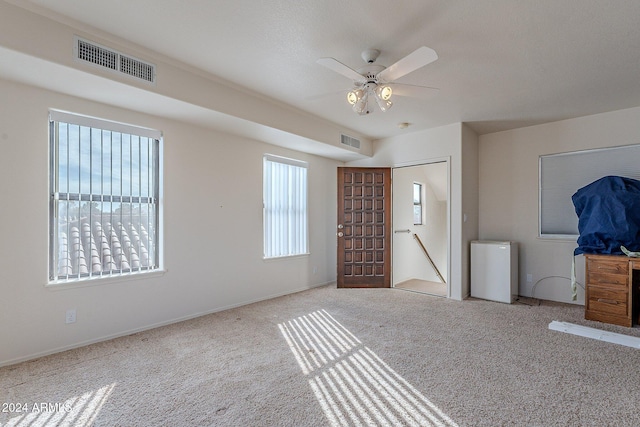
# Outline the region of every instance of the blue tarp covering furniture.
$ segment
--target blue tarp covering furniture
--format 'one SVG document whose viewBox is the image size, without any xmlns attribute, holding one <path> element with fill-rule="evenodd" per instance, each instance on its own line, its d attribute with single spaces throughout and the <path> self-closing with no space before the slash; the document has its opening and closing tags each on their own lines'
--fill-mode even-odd
<svg viewBox="0 0 640 427">
<path fill-rule="evenodd" d="M 624 246 L 631 251 L 640 251 L 640 181 L 633 179 L 617 176 L 606 176 L 578 190 L 572 197 L 573 202 L 578 219 L 578 230 L 580 235 L 577 241 L 578 247 L 574 250 L 574 255 L 586 253 L 607 254 L 622 254 L 620 247 Z"/>
</svg>

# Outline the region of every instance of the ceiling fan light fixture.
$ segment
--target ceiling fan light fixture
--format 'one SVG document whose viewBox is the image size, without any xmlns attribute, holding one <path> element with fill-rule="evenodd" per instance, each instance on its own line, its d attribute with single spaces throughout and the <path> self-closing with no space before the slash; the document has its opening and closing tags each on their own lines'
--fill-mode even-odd
<svg viewBox="0 0 640 427">
<path fill-rule="evenodd" d="M 347 100 L 351 105 L 355 105 L 362 97 L 364 92 L 360 89 L 355 89 L 353 90 L 348 92 L 347 95 Z"/>
<path fill-rule="evenodd" d="M 381 51 L 374 49 L 367 49 L 362 54 L 362 58 L 368 65 L 357 70 L 351 68 L 333 58 L 327 57 L 318 59 L 317 63 L 350 79 L 355 87 L 347 93 L 346 97 L 354 112 L 361 115 L 368 114 L 374 111 L 373 100 L 369 106 L 368 99 L 375 98 L 377 104 L 383 112 L 391 108 L 393 104 L 391 100 L 393 93 L 391 86 L 398 79 L 438 59 L 438 56 L 434 50 L 425 46 L 423 46 L 388 66 L 374 64 Z M 410 85 L 418 89 L 436 89 L 424 86 Z M 400 91 L 397 95 L 412 96 L 404 91 Z"/>
<path fill-rule="evenodd" d="M 379 99 L 386 101 L 390 99 L 391 97 L 393 92 L 391 87 L 389 86 L 384 85 L 382 86 L 378 86 L 376 89 L 376 94 Z"/>
<path fill-rule="evenodd" d="M 381 98 L 376 96 L 375 98 L 377 103 L 379 107 L 382 112 L 386 112 L 388 109 L 392 107 L 393 103 L 392 101 L 388 100 L 381 99 Z"/>
<path fill-rule="evenodd" d="M 361 91 L 363 94 L 353 106 L 353 111 L 360 115 L 365 115 L 370 113 L 371 111 L 368 104 L 369 95 L 368 91 Z"/>
</svg>

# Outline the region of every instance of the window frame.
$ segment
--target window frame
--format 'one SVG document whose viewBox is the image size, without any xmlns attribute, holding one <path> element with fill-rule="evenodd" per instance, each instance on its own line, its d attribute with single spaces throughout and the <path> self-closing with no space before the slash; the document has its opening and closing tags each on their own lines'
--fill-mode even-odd
<svg viewBox="0 0 640 427">
<path fill-rule="evenodd" d="M 163 227 L 162 200 L 163 175 L 162 170 L 163 135 L 161 131 L 79 114 L 56 110 L 49 110 L 49 222 L 48 285 L 59 287 L 66 285 L 85 285 L 112 281 L 129 280 L 136 277 L 146 277 L 163 272 L 163 246 L 162 231 Z M 88 267 L 89 273 L 77 273 L 60 276 L 58 268 L 60 244 L 58 240 L 59 204 L 60 200 L 79 201 L 78 209 L 82 209 L 82 202 L 137 204 L 141 207 L 148 204 L 153 205 L 152 217 L 153 228 L 149 234 L 153 243 L 148 265 L 131 266 L 126 269 L 120 268 L 95 273 Z M 79 183 L 77 191 L 61 192 L 59 170 L 61 166 L 58 149 L 60 144 L 58 129 L 60 123 L 81 128 L 90 128 L 90 132 L 96 130 L 130 136 L 129 145 L 134 137 L 147 138 L 148 162 L 146 169 L 152 172 L 147 176 L 150 190 L 148 195 L 116 194 L 117 191 L 95 192 L 91 183 L 88 194 L 84 192 Z M 89 151 L 90 162 L 94 162 L 92 155 L 92 146 Z M 82 136 L 78 136 L 78 145 L 83 142 Z M 101 164 L 104 160 L 102 151 L 99 156 Z M 125 163 L 121 157 L 119 167 L 123 167 Z M 120 140 L 119 145 L 122 149 L 125 140 Z M 79 149 L 78 156 L 87 155 Z M 101 183 L 104 176 L 101 171 L 100 175 Z M 142 192 L 142 186 L 140 182 L 138 190 Z M 96 241 L 92 231 L 92 243 Z M 121 168 L 120 179 L 124 176 Z M 128 165 L 133 165 L 132 158 Z M 114 212 L 109 212 L 110 218 Z M 90 183 L 94 176 L 90 176 Z"/>
<path fill-rule="evenodd" d="M 309 165 L 307 162 L 290 158 L 268 154 L 264 154 L 263 157 L 263 249 L 263 260 L 270 260 L 288 258 L 309 255 L 309 199 L 308 195 L 309 179 L 308 180 Z M 304 181 L 304 202 L 303 206 L 304 210 L 303 224 L 301 228 L 304 234 L 302 238 L 303 242 L 302 248 L 296 251 L 292 251 L 290 247 L 287 253 L 283 253 L 273 254 L 268 247 L 268 238 L 274 238 L 267 235 L 270 229 L 268 222 L 269 215 L 267 210 L 269 210 L 267 181 L 267 162 L 271 162 L 292 167 L 302 168 L 305 170 Z M 287 225 L 291 226 L 291 218 L 287 216 Z"/>
</svg>

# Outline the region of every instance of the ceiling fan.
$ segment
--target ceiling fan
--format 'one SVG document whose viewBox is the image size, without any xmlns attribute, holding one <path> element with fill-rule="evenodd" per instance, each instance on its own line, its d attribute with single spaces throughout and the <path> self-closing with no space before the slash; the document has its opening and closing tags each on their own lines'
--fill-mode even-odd
<svg viewBox="0 0 640 427">
<path fill-rule="evenodd" d="M 387 111 L 393 104 L 390 97 L 394 94 L 401 96 L 419 96 L 425 92 L 437 91 L 439 89 L 423 86 L 395 83 L 396 80 L 438 59 L 436 52 L 430 48 L 422 46 L 390 66 L 386 67 L 375 63 L 381 51 L 375 49 L 368 49 L 362 52 L 362 58 L 368 64 L 357 71 L 330 57 L 320 58 L 316 62 L 352 80 L 355 86 L 347 94 L 347 100 L 353 107 L 353 111 L 360 115 L 370 114 L 373 110 L 370 106 L 371 100 L 374 100 L 383 112 Z"/>
</svg>

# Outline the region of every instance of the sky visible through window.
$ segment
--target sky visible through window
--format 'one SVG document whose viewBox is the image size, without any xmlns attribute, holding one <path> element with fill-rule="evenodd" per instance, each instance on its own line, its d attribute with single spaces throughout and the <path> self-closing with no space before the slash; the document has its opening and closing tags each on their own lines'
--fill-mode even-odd
<svg viewBox="0 0 640 427">
<path fill-rule="evenodd" d="M 153 191 L 149 165 L 152 161 L 150 138 L 59 122 L 58 129 L 59 135 L 58 192 L 91 195 L 137 196 L 150 197 Z M 94 207 L 100 206 L 101 212 L 111 212 L 121 207 L 119 202 L 94 202 Z"/>
<path fill-rule="evenodd" d="M 150 191 L 149 176 L 138 173 L 142 170 L 147 170 L 150 155 L 148 138 L 71 124 L 60 123 L 59 130 L 60 169 L 59 173 L 60 183 L 60 192 L 74 192 L 83 193 L 143 196 L 148 196 Z"/>
</svg>

